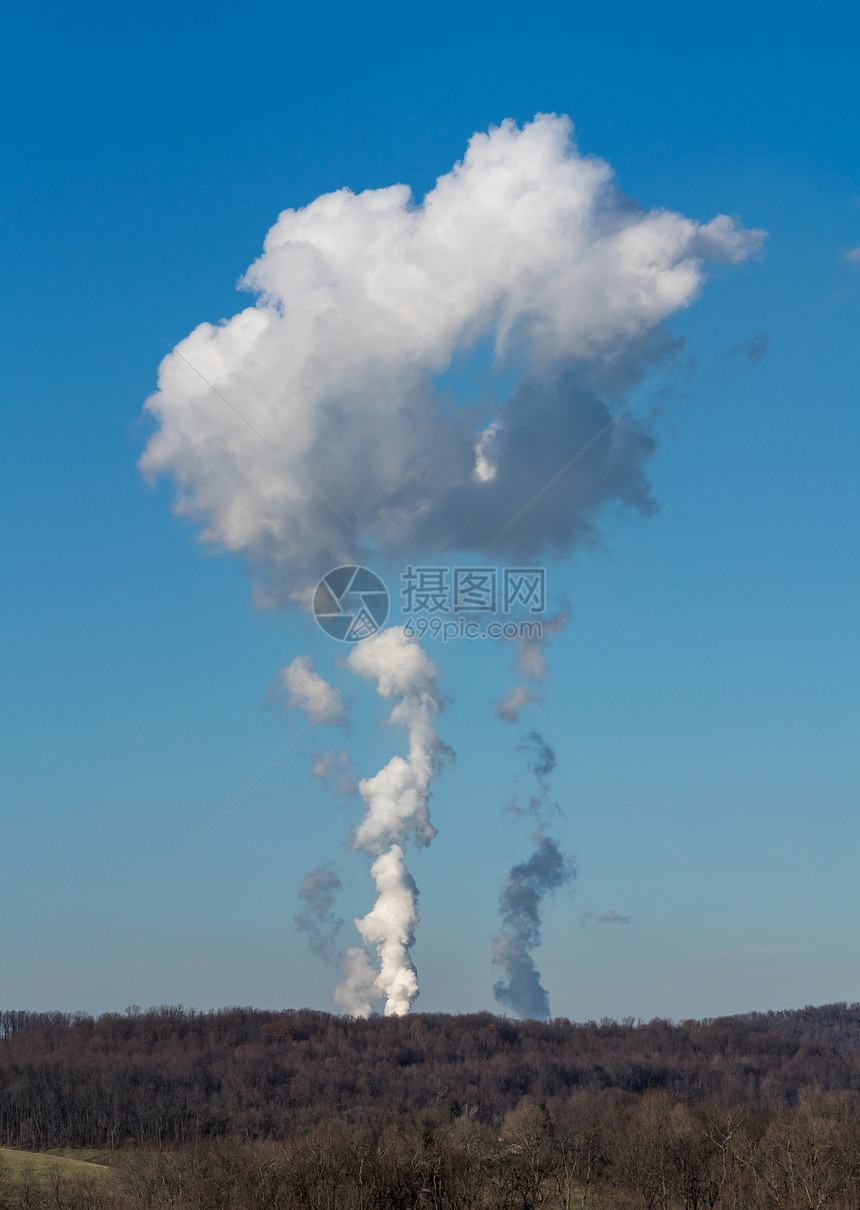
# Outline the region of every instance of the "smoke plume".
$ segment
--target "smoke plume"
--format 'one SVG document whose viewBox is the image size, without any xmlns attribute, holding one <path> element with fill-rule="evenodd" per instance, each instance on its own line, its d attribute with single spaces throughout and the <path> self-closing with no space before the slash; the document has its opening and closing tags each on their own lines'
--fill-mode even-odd
<svg viewBox="0 0 860 1210">
<path fill-rule="evenodd" d="M 357 786 L 350 759 L 344 748 L 312 753 L 313 762 L 310 776 L 320 779 L 333 799 L 351 796 L 356 792 Z"/>
<path fill-rule="evenodd" d="M 496 982 L 493 989 L 496 999 L 522 1017 L 545 1020 L 550 1016 L 549 998 L 532 955 L 541 943 L 541 907 L 544 897 L 570 881 L 574 875 L 574 867 L 563 856 L 556 841 L 549 837 L 537 838 L 535 849 L 528 860 L 514 866 L 503 884 L 500 899 L 502 933 L 494 940 L 494 962 L 504 968 L 506 978 Z"/>
<path fill-rule="evenodd" d="M 540 635 L 533 637 L 519 637 L 515 644 L 514 671 L 520 683 L 509 690 L 495 706 L 495 712 L 504 721 L 513 723 L 518 721 L 521 713 L 529 702 L 542 702 L 545 695 L 544 683 L 550 672 L 544 651 L 550 639 L 561 632 L 567 624 L 571 614 L 570 604 L 566 600 L 556 614 L 542 621 Z"/>
<path fill-rule="evenodd" d="M 535 779 L 536 785 L 529 796 L 528 803 L 525 808 L 520 805 L 516 798 L 512 798 L 506 809 L 512 815 L 523 815 L 528 813 L 534 816 L 542 827 L 544 822 L 550 789 L 548 779 L 555 767 L 557 758 L 554 750 L 537 731 L 532 730 L 526 734 L 518 747 L 518 751 L 526 757 L 526 762 Z M 560 809 L 555 803 L 554 808 L 556 812 Z"/>
<path fill-rule="evenodd" d="M 500 897 L 501 932 L 493 942 L 493 962 L 504 968 L 507 977 L 496 982 L 493 989 L 496 999 L 523 1017 L 545 1019 L 549 1016 L 549 998 L 533 957 L 533 951 L 541 945 L 541 910 L 545 896 L 573 879 L 575 872 L 574 864 L 564 857 L 556 840 L 545 835 L 546 812 L 550 791 L 549 778 L 555 768 L 557 759 L 552 747 L 538 731 L 530 730 L 518 745 L 537 784 L 529 799 L 527 811 L 537 820 L 538 828 L 533 838 L 535 847 L 528 860 L 514 865 L 503 884 Z M 526 668 L 536 676 L 546 676 L 547 669 L 542 646 L 529 648 L 520 670 Z M 520 815 L 525 811 L 513 802 L 507 810 Z M 560 612 L 558 630 L 568 618 Z"/>
<path fill-rule="evenodd" d="M 371 869 L 378 896 L 372 911 L 354 922 L 365 945 L 375 949 L 379 966 L 373 969 L 364 950 L 352 949 L 344 955 L 345 978 L 335 991 L 336 1002 L 353 1015 L 367 1015 L 374 999 L 385 998 L 385 1016 L 407 1013 L 418 992 L 418 979 L 410 956 L 417 917 L 417 886 L 405 866 L 403 844 L 411 840 L 419 846 L 428 845 L 436 833 L 429 816 L 430 787 L 441 757 L 448 751 L 439 739 L 433 723 L 443 704 L 436 683 L 436 668 L 425 652 L 401 627 L 394 627 L 362 640 L 350 653 L 349 662 L 354 671 L 376 681 L 379 695 L 395 701 L 388 720 L 406 729 L 409 739 L 409 756 L 395 755 L 376 775 L 359 781 L 359 791 L 368 809 L 363 820 L 353 831 L 351 846 L 375 856 Z"/>
<path fill-rule="evenodd" d="M 295 918 L 296 926 L 307 935 L 310 947 L 314 952 L 328 961 L 335 961 L 337 934 L 344 921 L 334 913 L 335 896 L 341 887 L 340 878 L 330 866 L 321 866 L 308 874 L 298 896 L 304 901 L 304 908 Z"/>
<path fill-rule="evenodd" d="M 535 809 L 543 804 L 549 789 L 547 779 L 555 768 L 557 760 L 555 752 L 543 737 L 535 730 L 528 732 L 519 748 L 529 756 L 528 764 L 538 783 L 540 794 L 531 800 Z"/>
</svg>

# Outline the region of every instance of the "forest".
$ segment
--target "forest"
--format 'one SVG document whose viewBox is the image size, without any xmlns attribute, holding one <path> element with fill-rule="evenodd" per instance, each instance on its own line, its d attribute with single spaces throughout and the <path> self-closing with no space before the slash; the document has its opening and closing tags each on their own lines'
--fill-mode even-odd
<svg viewBox="0 0 860 1210">
<path fill-rule="evenodd" d="M 108 1014 L 0 1012 L 0 1210 L 293 1210 L 638 1210 L 860 1209 L 860 1004 L 833 1006 L 690 1021 L 518 1021 L 488 1014 L 353 1018 L 311 1010 L 272 1012 L 239 1007 L 204 1013 L 173 1006 Z M 102 1181 L 20 1181 L 3 1157 L 50 1152 L 91 1153 L 108 1165 Z"/>
</svg>

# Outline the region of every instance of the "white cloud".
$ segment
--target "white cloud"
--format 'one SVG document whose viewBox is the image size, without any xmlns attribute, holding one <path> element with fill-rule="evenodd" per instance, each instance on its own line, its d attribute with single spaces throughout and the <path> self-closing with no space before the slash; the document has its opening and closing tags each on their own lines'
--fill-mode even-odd
<svg viewBox="0 0 860 1210">
<path fill-rule="evenodd" d="M 256 571 L 260 596 L 276 602 L 302 598 L 316 575 L 357 556 L 355 535 L 337 513 L 374 541 L 382 558 L 481 548 L 504 522 L 606 423 L 610 412 L 594 386 L 602 374 L 626 385 L 654 352 L 652 343 L 662 321 L 694 300 L 704 279 L 703 260 L 740 261 L 760 245 L 763 233 L 743 230 L 723 215 L 704 225 L 665 210 L 646 211 L 616 190 L 608 164 L 577 152 L 568 118 L 544 114 L 520 130 L 511 120 L 471 139 L 465 156 L 418 205 L 404 184 L 355 194 L 345 188 L 280 215 L 243 282 L 258 302 L 220 325 L 201 324 L 161 363 L 158 388 L 146 406 L 158 423 L 140 463 L 148 477 L 169 473 L 177 485 L 176 509 L 200 522 L 206 540 L 243 555 Z M 548 493 L 505 536 L 497 550 L 519 556 L 546 548 L 566 550 L 590 536 L 596 509 L 609 500 L 646 508 L 649 497 L 643 468 L 654 442 L 628 419 L 590 450 L 559 490 Z M 509 398 L 491 419 L 455 405 L 434 387 L 434 376 L 486 338 L 516 382 Z M 200 378 L 200 374 L 241 411 L 256 433 Z"/>
</svg>

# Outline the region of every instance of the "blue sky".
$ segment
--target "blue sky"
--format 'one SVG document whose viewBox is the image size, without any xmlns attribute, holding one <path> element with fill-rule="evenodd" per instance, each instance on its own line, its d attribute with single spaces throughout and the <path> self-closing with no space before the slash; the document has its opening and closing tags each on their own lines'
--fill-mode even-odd
<svg viewBox="0 0 860 1210">
<path fill-rule="evenodd" d="M 311 8 L 85 4 L 67 12 L 39 4 L 11 18 L 5 72 L 4 308 L 2 725 L 6 771 L 2 791 L 0 1002 L 9 1007 L 113 1009 L 166 1002 L 329 1007 L 334 978 L 292 926 L 306 870 L 332 859 L 344 883 L 338 909 L 348 922 L 371 904 L 365 860 L 342 847 L 357 810 L 333 803 L 307 773 L 319 736 L 302 739 L 173 866 L 163 866 L 290 738 L 302 721 L 262 708 L 270 678 L 294 656 L 310 650 L 330 681 L 345 684 L 340 652 L 299 614 L 256 611 L 241 563 L 206 551 L 170 509 L 170 484 L 147 487 L 136 467 L 148 430 L 140 413 L 168 344 L 249 304 L 234 288 L 279 212 L 344 185 L 357 190 L 406 181 L 419 199 L 462 154 L 473 131 L 551 111 L 570 114 L 581 150 L 607 159 L 625 193 L 704 221 L 725 212 L 769 233 L 763 259 L 712 272 L 699 301 L 671 321 L 670 331 L 696 342 L 668 386 L 634 406 L 642 417 L 659 403 L 650 476 L 660 511 L 650 518 L 608 518 L 601 547 L 549 568 L 550 584 L 570 597 L 574 618 L 554 643 L 544 713 L 696 866 L 687 868 L 561 742 L 552 793 L 562 809 L 553 830 L 579 864 L 576 882 L 547 908 L 540 966 L 558 1016 L 684 1016 L 860 999 L 857 935 L 857 391 L 860 266 L 844 256 L 860 244 L 856 139 L 856 13 L 828 5 L 812 18 L 730 4 L 715 15 L 686 6 Z M 502 688 L 475 643 L 433 648 L 450 702 L 439 731 L 458 753 L 431 800 L 438 838 L 411 863 L 421 891 L 419 1009 L 454 1011 L 493 1007 L 491 945 L 501 877 L 528 848 L 528 826 L 503 812 L 512 788 L 526 784 L 516 734 L 491 714 Z M 352 689 L 350 746 L 363 773 L 399 749 L 370 685 Z M 770 343 L 757 365 L 729 351 L 763 332 Z M 614 909 L 628 925 L 581 927 L 582 912 Z"/>
</svg>

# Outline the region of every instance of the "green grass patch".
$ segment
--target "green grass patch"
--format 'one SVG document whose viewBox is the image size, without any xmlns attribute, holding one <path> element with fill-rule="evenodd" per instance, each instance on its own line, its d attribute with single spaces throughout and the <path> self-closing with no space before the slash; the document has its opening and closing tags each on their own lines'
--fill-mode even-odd
<svg viewBox="0 0 860 1210">
<path fill-rule="evenodd" d="M 0 1147 L 0 1181 L 7 1180 L 19 1185 L 24 1179 L 41 1186 L 52 1186 L 58 1178 L 102 1182 L 108 1175 L 104 1160 L 95 1160 L 95 1156 L 104 1156 L 110 1153 L 96 1151 L 36 1153 Z"/>
</svg>

